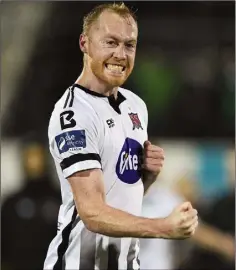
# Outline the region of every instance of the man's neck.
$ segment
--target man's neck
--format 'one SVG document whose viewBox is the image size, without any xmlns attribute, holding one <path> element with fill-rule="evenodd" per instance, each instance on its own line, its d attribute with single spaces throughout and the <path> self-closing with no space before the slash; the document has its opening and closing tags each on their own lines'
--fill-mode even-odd
<svg viewBox="0 0 236 270">
<path fill-rule="evenodd" d="M 114 94 L 115 98 L 117 97 L 118 87 L 107 86 L 104 82 L 100 81 L 96 78 L 89 78 L 89 76 L 83 71 L 76 81 L 75 83 L 80 85 L 90 90 L 106 96 L 110 96 L 110 95 Z"/>
</svg>

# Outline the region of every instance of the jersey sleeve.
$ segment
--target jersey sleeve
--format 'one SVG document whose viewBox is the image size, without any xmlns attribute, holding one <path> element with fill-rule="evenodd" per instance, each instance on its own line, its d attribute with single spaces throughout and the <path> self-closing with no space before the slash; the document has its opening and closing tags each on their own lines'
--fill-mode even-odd
<svg viewBox="0 0 236 270">
<path fill-rule="evenodd" d="M 84 170 L 97 168 L 101 169 L 101 159 L 99 153 L 99 142 L 100 138 L 99 133 L 99 124 L 98 117 L 91 112 L 87 113 L 81 109 L 80 111 L 76 111 L 73 109 L 68 110 L 63 110 L 59 113 L 55 112 L 50 119 L 48 135 L 49 137 L 50 151 L 55 161 L 59 163 L 65 178 L 66 178 L 76 172 Z"/>
<path fill-rule="evenodd" d="M 144 115 L 146 127 L 148 127 L 148 110 L 145 102 L 143 102 L 144 104 Z"/>
<path fill-rule="evenodd" d="M 143 111 L 144 119 L 144 121 L 147 128 L 148 126 L 148 111 L 146 103 L 139 97 L 138 98 L 138 99 L 140 103 L 140 105 Z"/>
</svg>

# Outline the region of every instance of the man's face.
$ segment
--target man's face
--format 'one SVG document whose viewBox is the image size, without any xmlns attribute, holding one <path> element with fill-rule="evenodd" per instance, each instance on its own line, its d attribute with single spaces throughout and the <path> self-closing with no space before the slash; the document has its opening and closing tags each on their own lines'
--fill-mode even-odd
<svg viewBox="0 0 236 270">
<path fill-rule="evenodd" d="M 131 16 L 123 17 L 111 11 L 104 11 L 91 28 L 88 35 L 89 36 L 88 47 L 88 63 L 94 75 L 100 80 L 113 87 L 122 85 L 126 80 L 132 71 L 134 65 L 136 49 L 137 37 L 138 33 L 137 24 Z"/>
</svg>

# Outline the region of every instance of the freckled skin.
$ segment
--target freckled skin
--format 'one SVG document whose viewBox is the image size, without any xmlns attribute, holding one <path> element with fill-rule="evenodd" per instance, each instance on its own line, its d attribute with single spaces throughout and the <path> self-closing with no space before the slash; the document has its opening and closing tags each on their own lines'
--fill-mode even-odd
<svg viewBox="0 0 236 270">
<path fill-rule="evenodd" d="M 104 11 L 97 20 L 91 27 L 87 36 L 83 37 L 86 41 L 84 45 L 86 51 L 85 56 L 84 70 L 81 76 L 80 80 L 92 81 L 92 85 L 98 89 L 100 89 L 113 92 L 114 88 L 123 85 L 133 70 L 135 59 L 138 30 L 137 25 L 133 18 L 130 16 L 123 17 L 111 11 Z M 126 68 L 123 72 L 113 71 L 109 70 L 106 66 L 106 64 L 119 64 Z"/>
</svg>

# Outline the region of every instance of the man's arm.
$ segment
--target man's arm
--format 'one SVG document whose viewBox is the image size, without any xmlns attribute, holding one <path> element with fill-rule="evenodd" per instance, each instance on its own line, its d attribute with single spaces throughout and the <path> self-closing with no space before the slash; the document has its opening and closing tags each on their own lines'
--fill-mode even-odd
<svg viewBox="0 0 236 270">
<path fill-rule="evenodd" d="M 203 248 L 208 250 L 222 255 L 228 259 L 232 261 L 233 261 L 235 254 L 234 239 L 235 238 L 230 235 L 229 235 L 214 227 L 202 221 L 200 221 L 198 228 L 193 238 L 192 239 L 195 243 L 196 244 Z"/>
<path fill-rule="evenodd" d="M 191 208 L 191 204 L 187 203 L 181 205 L 173 211 L 171 215 L 166 218 L 154 219 L 142 218 L 114 208 L 106 204 L 103 182 L 103 176 L 101 170 L 97 169 L 91 170 L 78 172 L 68 178 L 73 192 L 78 212 L 86 227 L 91 231 L 113 237 L 126 237 L 149 238 L 169 238 L 182 239 L 190 237 L 194 232 L 197 225 L 197 211 Z"/>
</svg>

